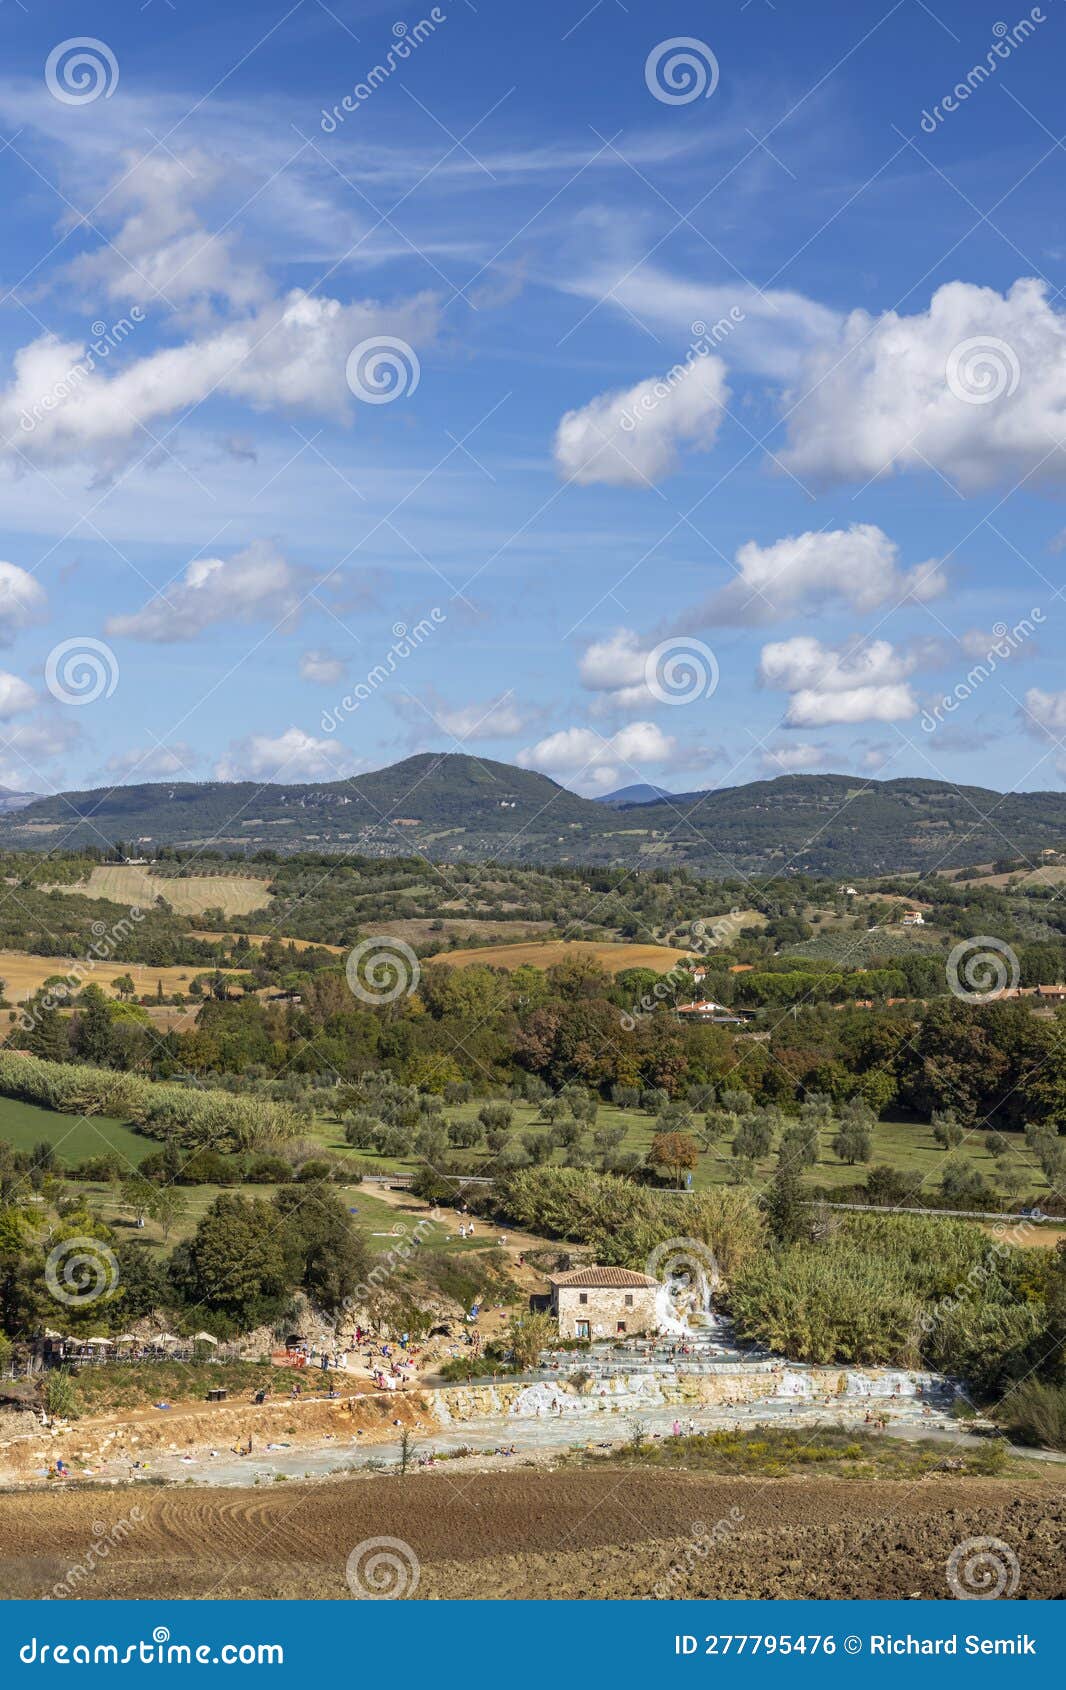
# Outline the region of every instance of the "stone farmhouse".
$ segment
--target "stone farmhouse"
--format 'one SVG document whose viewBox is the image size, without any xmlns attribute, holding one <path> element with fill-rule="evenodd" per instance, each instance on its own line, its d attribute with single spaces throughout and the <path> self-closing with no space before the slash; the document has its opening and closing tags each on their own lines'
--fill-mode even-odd
<svg viewBox="0 0 1066 1690">
<path fill-rule="evenodd" d="M 617 1267 L 589 1266 L 550 1277 L 551 1293 L 550 1310 L 557 1320 L 560 1338 L 593 1340 L 655 1332 L 660 1322 L 655 1304 L 660 1282 L 647 1275 Z"/>
</svg>

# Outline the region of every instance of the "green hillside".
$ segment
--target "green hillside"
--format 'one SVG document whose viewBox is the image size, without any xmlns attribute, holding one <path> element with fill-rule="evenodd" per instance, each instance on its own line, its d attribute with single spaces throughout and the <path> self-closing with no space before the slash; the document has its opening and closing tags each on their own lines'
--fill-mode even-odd
<svg viewBox="0 0 1066 1690">
<path fill-rule="evenodd" d="M 31 850 L 109 846 L 116 840 L 131 842 L 132 854 L 148 854 L 166 845 L 260 852 L 341 851 L 382 858 L 422 855 L 437 861 L 606 865 L 689 870 L 711 876 L 755 873 L 869 875 L 941 869 L 983 862 L 1002 855 L 1005 842 L 1030 861 L 1066 840 L 1066 794 L 1049 792 L 1003 794 L 928 780 L 863 781 L 847 775 L 801 775 L 619 807 L 577 796 L 541 774 L 466 755 L 423 754 L 371 773 L 327 784 L 161 783 L 76 792 L 39 800 L 0 819 L 0 847 Z"/>
</svg>

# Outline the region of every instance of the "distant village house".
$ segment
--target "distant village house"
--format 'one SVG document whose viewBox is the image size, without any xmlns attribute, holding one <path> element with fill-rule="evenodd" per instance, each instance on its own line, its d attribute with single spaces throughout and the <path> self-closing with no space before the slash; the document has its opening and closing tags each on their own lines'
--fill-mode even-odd
<svg viewBox="0 0 1066 1690">
<path fill-rule="evenodd" d="M 719 1024 L 742 1024 L 745 1018 L 743 1014 L 711 1000 L 701 1000 L 691 1003 L 677 1006 L 676 1014 L 687 1021 L 708 1022 Z"/>
</svg>

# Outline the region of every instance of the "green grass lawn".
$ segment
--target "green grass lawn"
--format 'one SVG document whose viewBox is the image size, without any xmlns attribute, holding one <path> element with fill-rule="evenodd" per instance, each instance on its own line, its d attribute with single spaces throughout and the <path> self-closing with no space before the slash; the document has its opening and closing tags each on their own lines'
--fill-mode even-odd
<svg viewBox="0 0 1066 1690">
<path fill-rule="evenodd" d="M 135 1166 L 160 1145 L 121 1122 L 103 1117 L 86 1118 L 64 1114 L 5 1097 L 0 1097 L 0 1137 L 21 1150 L 30 1150 L 39 1143 L 47 1141 L 53 1145 L 59 1160 L 70 1167 L 88 1158 L 113 1151 Z"/>
</svg>

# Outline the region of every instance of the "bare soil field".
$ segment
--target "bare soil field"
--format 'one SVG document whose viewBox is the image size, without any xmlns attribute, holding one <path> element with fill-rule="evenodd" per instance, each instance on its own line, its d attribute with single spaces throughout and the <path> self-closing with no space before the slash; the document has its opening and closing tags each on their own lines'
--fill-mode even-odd
<svg viewBox="0 0 1066 1690">
<path fill-rule="evenodd" d="M 786 1598 L 947 1597 L 946 1563 L 953 1548 L 971 1537 L 998 1537 L 1018 1556 L 1020 1599 L 1066 1596 L 1062 1538 L 1066 1510 L 1060 1486 L 1043 1480 L 1019 1483 L 938 1476 L 921 1481 L 757 1480 L 611 1470 L 468 1472 L 457 1464 L 453 1472 L 322 1481 L 236 1491 L 184 1488 L 0 1495 L 0 1577 L 5 1597 L 40 1597 L 62 1582 L 94 1541 L 109 1540 L 110 1552 L 62 1593 L 91 1598 L 345 1598 L 347 1555 L 366 1540 L 390 1537 L 409 1547 L 401 1571 L 407 1580 L 418 1567 L 417 1599 L 551 1598 L 642 1599 L 665 1593 L 682 1597 Z"/>
<path fill-rule="evenodd" d="M 184 878 L 166 878 L 152 875 L 142 866 L 117 864 L 94 867 L 86 880 L 41 889 L 81 894 L 108 900 L 127 907 L 134 905 L 149 909 L 161 895 L 178 914 L 195 915 L 210 909 L 221 909 L 225 916 L 242 915 L 270 907 L 272 900 L 264 879 L 248 875 L 207 875 Z"/>
<path fill-rule="evenodd" d="M 613 975 L 630 968 L 646 967 L 665 974 L 683 959 L 692 957 L 693 951 L 649 944 L 549 940 L 488 946 L 440 953 L 427 960 L 460 967 L 478 964 L 511 970 L 527 964 L 544 970 L 575 955 L 592 955 Z"/>
<path fill-rule="evenodd" d="M 116 961 L 99 964 L 92 973 L 86 974 L 84 959 L 45 957 L 3 949 L 0 953 L 0 980 L 4 981 L 4 994 L 10 1002 L 21 1002 L 30 997 L 52 976 L 64 976 L 75 970 L 83 984 L 93 981 L 112 997 L 111 981 L 127 973 L 133 978 L 137 995 L 155 993 L 160 980 L 165 994 L 186 990 L 195 975 L 209 971 L 192 965 L 150 966 Z M 234 971 L 223 969 L 223 973 Z"/>
</svg>

